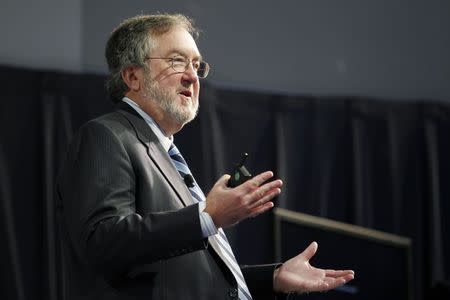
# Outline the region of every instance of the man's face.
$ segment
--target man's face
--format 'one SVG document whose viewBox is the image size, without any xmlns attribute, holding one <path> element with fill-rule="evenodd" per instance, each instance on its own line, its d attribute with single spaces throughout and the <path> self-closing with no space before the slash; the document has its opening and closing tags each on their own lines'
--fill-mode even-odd
<svg viewBox="0 0 450 300">
<path fill-rule="evenodd" d="M 150 71 L 144 73 L 143 96 L 146 101 L 153 101 L 159 105 L 167 119 L 180 125 L 183 125 L 194 119 L 197 113 L 199 104 L 199 94 L 200 84 L 196 73 L 190 64 L 185 72 L 177 72 L 172 69 L 170 60 L 165 59 L 150 59 L 148 62 Z M 170 31 L 158 37 L 156 46 L 153 50 L 150 57 L 168 58 L 181 57 L 192 60 L 200 60 L 201 58 L 199 51 L 193 38 L 186 30 L 180 27 L 176 27 Z"/>
</svg>

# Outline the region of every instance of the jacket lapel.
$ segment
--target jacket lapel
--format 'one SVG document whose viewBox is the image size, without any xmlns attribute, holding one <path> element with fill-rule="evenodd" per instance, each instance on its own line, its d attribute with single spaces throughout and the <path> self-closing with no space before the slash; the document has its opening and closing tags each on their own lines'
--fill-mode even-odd
<svg viewBox="0 0 450 300">
<path fill-rule="evenodd" d="M 118 104 L 119 112 L 128 120 L 134 129 L 139 140 L 146 146 L 148 154 L 150 158 L 161 172 L 169 185 L 171 186 L 178 196 L 183 205 L 186 206 L 194 204 L 192 197 L 187 187 L 181 179 L 179 174 L 175 167 L 174 167 L 168 154 L 163 148 L 157 137 L 142 117 L 132 108 L 127 104 L 122 102 Z"/>
</svg>

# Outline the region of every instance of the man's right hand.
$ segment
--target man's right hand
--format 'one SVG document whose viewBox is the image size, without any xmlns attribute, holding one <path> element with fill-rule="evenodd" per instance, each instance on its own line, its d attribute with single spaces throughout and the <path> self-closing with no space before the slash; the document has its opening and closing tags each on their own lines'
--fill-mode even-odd
<svg viewBox="0 0 450 300">
<path fill-rule="evenodd" d="M 227 187 L 227 183 L 231 175 L 223 175 L 216 183 L 211 190 L 206 199 L 206 206 L 204 211 L 208 213 L 217 227 L 225 228 L 233 225 L 249 217 L 254 217 L 271 209 L 274 205 L 271 200 L 281 193 L 282 181 L 278 179 L 262 184 L 274 176 L 271 171 L 266 171 L 258 175 L 238 186 L 234 188 Z"/>
</svg>

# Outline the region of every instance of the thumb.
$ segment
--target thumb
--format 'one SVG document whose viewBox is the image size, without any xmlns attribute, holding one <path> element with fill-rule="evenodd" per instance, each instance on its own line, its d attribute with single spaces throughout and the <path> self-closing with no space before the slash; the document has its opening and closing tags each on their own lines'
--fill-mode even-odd
<svg viewBox="0 0 450 300">
<path fill-rule="evenodd" d="M 311 243 L 301 254 L 305 259 L 307 261 L 309 261 L 315 254 L 318 248 L 318 245 L 315 241 Z"/>
<path fill-rule="evenodd" d="M 228 181 L 229 180 L 231 176 L 227 174 L 224 174 L 223 176 L 219 178 L 219 179 L 216 183 L 215 185 L 218 186 L 226 186 Z"/>
</svg>

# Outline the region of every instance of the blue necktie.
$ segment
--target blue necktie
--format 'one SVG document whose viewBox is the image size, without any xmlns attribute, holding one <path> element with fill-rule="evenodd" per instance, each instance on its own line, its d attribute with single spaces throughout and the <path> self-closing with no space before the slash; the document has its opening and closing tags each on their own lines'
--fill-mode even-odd
<svg viewBox="0 0 450 300">
<path fill-rule="evenodd" d="M 222 228 L 218 228 L 218 234 L 207 237 L 210 244 L 216 252 L 222 259 L 233 274 L 238 284 L 238 292 L 240 300 L 250 300 L 252 299 L 241 270 L 235 258 L 225 234 Z M 173 143 L 168 151 L 174 165 L 184 180 L 187 175 L 192 176 L 186 162 L 177 148 Z M 195 202 L 205 201 L 206 198 L 199 186 L 191 176 L 193 182 L 189 190 Z"/>
</svg>

